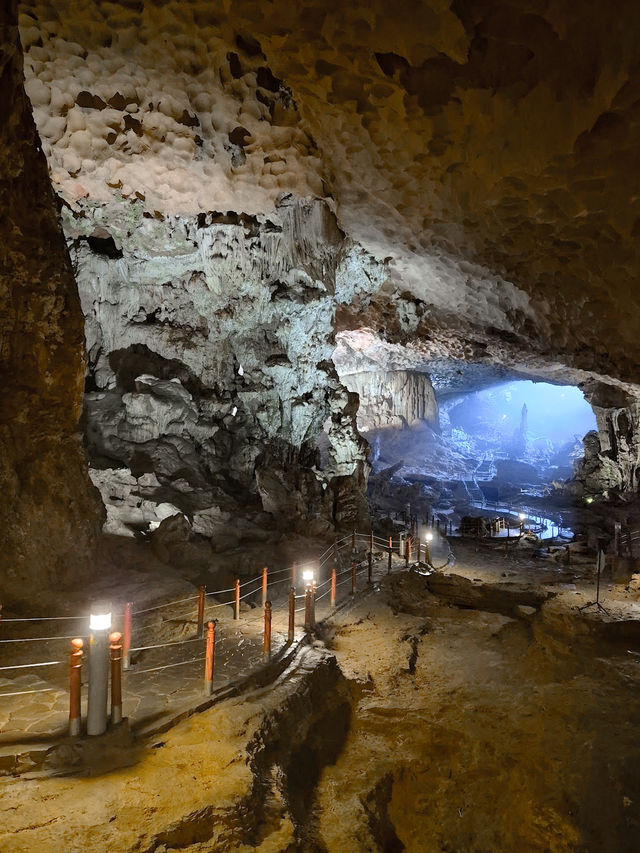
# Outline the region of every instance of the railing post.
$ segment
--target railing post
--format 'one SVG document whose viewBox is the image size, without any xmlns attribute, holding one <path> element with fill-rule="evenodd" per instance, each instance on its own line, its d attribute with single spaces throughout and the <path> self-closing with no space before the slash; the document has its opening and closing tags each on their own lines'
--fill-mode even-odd
<svg viewBox="0 0 640 853">
<path fill-rule="evenodd" d="M 204 638 L 204 618 L 205 604 L 206 586 L 200 585 L 198 593 L 197 616 L 197 638 Z"/>
<path fill-rule="evenodd" d="M 352 560 L 351 571 L 352 576 L 351 581 L 352 579 L 352 584 L 351 595 L 355 597 L 356 591 L 356 584 L 357 580 L 356 575 L 356 564 L 355 560 Z"/>
<path fill-rule="evenodd" d="M 289 591 L 288 610 L 288 642 L 290 643 L 294 641 L 295 637 L 295 587 L 291 586 Z"/>
<path fill-rule="evenodd" d="M 81 682 L 83 647 L 83 641 L 81 638 L 71 639 L 69 684 L 70 694 L 69 719 L 69 735 L 75 737 L 81 735 Z"/>
<path fill-rule="evenodd" d="M 388 572 L 390 575 L 392 568 L 392 537 L 389 537 L 388 563 Z"/>
<path fill-rule="evenodd" d="M 272 605 L 270 601 L 266 601 L 264 607 L 264 626 L 263 649 L 263 662 L 268 663 L 271 659 L 271 636 L 272 614 Z"/>
<path fill-rule="evenodd" d="M 337 575 L 336 570 L 337 569 L 333 568 L 331 578 L 331 589 L 330 602 L 332 607 L 334 607 L 336 603 L 336 599 Z"/>
<path fill-rule="evenodd" d="M 132 629 L 132 602 L 126 602 L 125 606 L 123 624 L 123 640 L 122 644 L 123 648 L 123 669 L 128 670 L 130 666 L 131 631 Z"/>
<path fill-rule="evenodd" d="M 210 696 L 213 692 L 213 678 L 215 651 L 215 621 L 208 621 L 207 625 L 206 644 L 205 667 L 204 686 L 205 694 Z"/>
<path fill-rule="evenodd" d="M 239 620 L 240 616 L 240 580 L 236 578 L 234 586 L 234 620 Z"/>
<path fill-rule="evenodd" d="M 122 653 L 122 636 L 119 632 L 115 632 L 109 635 L 110 646 L 111 682 L 111 725 L 118 725 L 122 720 L 122 698 L 121 675 Z"/>
<path fill-rule="evenodd" d="M 407 569 L 411 560 L 411 539 L 408 539 L 406 543 L 405 557 L 405 561 L 406 567 Z"/>
<path fill-rule="evenodd" d="M 310 585 L 307 585 L 305 589 L 305 615 L 304 626 L 305 632 L 309 633 L 311 629 L 311 602 L 312 590 Z"/>
<path fill-rule="evenodd" d="M 267 601 L 268 577 L 268 568 L 265 566 L 262 571 L 262 607 L 265 608 Z"/>
<path fill-rule="evenodd" d="M 429 544 L 428 540 L 425 540 L 424 547 L 424 555 L 425 563 L 430 566 L 431 565 L 431 561 Z"/>
</svg>

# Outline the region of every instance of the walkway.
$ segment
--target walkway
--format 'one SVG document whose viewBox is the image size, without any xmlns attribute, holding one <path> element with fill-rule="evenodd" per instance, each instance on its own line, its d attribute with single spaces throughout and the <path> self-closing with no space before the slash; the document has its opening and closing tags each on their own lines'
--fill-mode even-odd
<svg viewBox="0 0 640 853">
<path fill-rule="evenodd" d="M 242 584 L 240 620 L 233 619 L 233 591 L 229 589 L 206 593 L 205 621 L 217 619 L 213 697 L 206 696 L 203 688 L 205 640 L 196 638 L 198 594 L 133 612 L 131 668 L 123 673 L 123 714 L 137 735 L 151 734 L 171 725 L 173 721 L 240 686 L 245 680 L 268 670 L 263 658 L 264 611 L 261 605 L 261 576 Z M 86 617 L 12 619 L 8 615 L 0 623 L 0 773 L 15 770 L 14 757 L 21 753 L 28 768 L 30 749 L 42 749 L 66 736 L 69 706 L 68 681 L 70 640 L 74 629 L 87 632 Z M 351 600 L 352 562 L 355 558 L 358 589 L 368 584 L 370 534 L 348 535 L 331 546 L 314 562 L 316 577 L 321 578 L 316 591 L 316 621 L 320 621 L 331 614 L 331 569 L 337 565 L 336 608 Z M 296 597 L 296 636 L 293 644 L 287 644 L 288 616 L 288 595 L 294 567 L 269 574 L 268 596 L 273 606 L 271 669 L 275 678 L 279 665 L 304 637 L 304 592 Z M 388 541 L 373 537 L 372 580 L 388 573 Z M 399 540 L 394 541 L 393 568 L 403 568 L 406 562 L 397 555 Z M 84 686 L 88 668 L 88 638 L 85 637 Z M 121 614 L 114 615 L 115 629 L 122 630 Z M 83 685 L 83 717 L 86 713 L 86 689 Z M 300 578 L 296 589 L 303 589 Z"/>
</svg>

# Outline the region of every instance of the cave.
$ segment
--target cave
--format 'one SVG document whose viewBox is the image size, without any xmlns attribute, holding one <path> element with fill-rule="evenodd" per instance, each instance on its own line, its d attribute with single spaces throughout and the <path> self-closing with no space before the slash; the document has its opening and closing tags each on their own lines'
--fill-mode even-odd
<svg viewBox="0 0 640 853">
<path fill-rule="evenodd" d="M 3 382 L 0 436 L 0 850 L 14 853 L 57 848 L 74 853 L 166 853 L 170 851 L 626 851 L 640 847 L 640 783 L 635 732 L 640 721 L 640 208 L 640 11 L 637 4 L 418 0 L 217 4 L 196 0 L 5 0 L 0 9 L 0 360 Z"/>
</svg>

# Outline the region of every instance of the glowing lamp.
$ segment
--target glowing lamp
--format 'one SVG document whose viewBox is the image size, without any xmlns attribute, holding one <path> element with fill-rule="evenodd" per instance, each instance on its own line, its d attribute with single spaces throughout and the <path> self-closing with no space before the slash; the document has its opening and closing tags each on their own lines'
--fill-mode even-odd
<svg viewBox="0 0 640 853">
<path fill-rule="evenodd" d="M 520 520 L 524 520 L 526 518 L 525 513 L 520 512 L 519 515 Z"/>
<path fill-rule="evenodd" d="M 589 496 L 585 498 L 585 502 L 586 504 L 590 504 L 592 503 L 594 499 L 592 496 Z"/>
<path fill-rule="evenodd" d="M 91 631 L 103 631 L 111 629 L 111 612 L 90 613 L 89 627 Z"/>
<path fill-rule="evenodd" d="M 314 578 L 314 571 L 311 569 L 305 569 L 302 573 L 302 577 L 305 582 L 309 584 L 313 582 Z"/>
<path fill-rule="evenodd" d="M 433 533 L 429 532 L 427 532 L 425 538 L 427 542 L 431 542 L 433 539 Z"/>
</svg>

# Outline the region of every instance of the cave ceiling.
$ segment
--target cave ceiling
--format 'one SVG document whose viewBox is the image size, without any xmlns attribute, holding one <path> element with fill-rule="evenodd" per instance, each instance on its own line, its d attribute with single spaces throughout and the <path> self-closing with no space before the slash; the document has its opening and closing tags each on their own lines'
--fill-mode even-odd
<svg viewBox="0 0 640 853">
<path fill-rule="evenodd" d="M 639 359 L 640 182 L 638 132 L 640 93 L 640 4 L 594 0 L 586 4 L 535 0 L 448 2 L 305 0 L 296 3 L 121 0 L 117 3 L 28 0 L 20 5 L 26 84 L 56 192 L 77 216 L 99 207 L 108 233 L 109 210 L 129 203 L 157 219 L 211 212 L 268 215 L 284 196 L 325 199 L 347 237 L 387 264 L 388 276 L 378 291 L 339 309 L 336 329 L 348 335 L 366 327 L 388 345 L 410 344 L 418 362 L 448 357 L 516 365 L 520 371 L 561 381 L 579 381 L 597 375 L 634 383 Z"/>
</svg>

